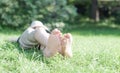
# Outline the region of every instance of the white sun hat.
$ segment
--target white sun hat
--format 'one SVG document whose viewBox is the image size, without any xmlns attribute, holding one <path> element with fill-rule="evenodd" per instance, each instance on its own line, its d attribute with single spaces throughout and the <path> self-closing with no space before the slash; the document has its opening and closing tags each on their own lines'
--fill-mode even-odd
<svg viewBox="0 0 120 73">
<path fill-rule="evenodd" d="M 35 27 L 42 27 L 48 30 L 48 28 L 46 26 L 45 27 L 41 21 L 36 21 L 38 20 L 32 22 L 30 27 L 34 28 Z"/>
</svg>

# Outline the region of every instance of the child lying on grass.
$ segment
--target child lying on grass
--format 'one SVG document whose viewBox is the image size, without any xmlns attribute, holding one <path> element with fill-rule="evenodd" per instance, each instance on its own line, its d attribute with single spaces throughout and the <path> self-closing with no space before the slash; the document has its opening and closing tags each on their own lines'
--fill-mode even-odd
<svg viewBox="0 0 120 73">
<path fill-rule="evenodd" d="M 71 47 L 72 43 L 72 35 L 69 33 L 62 35 L 63 34 L 59 31 L 61 30 L 55 29 L 51 31 L 53 32 L 49 33 L 45 31 L 49 29 L 45 26 L 44 26 L 42 22 L 38 21 L 34 21 L 30 24 L 32 25 L 28 27 L 23 33 L 18 40 L 18 44 L 19 43 L 21 48 L 27 49 L 32 48 L 38 45 L 39 45 L 41 50 L 43 51 L 43 55 L 46 57 L 50 57 L 55 55 L 55 54 L 59 53 L 64 56 L 68 57 L 72 57 L 72 51 Z"/>
</svg>

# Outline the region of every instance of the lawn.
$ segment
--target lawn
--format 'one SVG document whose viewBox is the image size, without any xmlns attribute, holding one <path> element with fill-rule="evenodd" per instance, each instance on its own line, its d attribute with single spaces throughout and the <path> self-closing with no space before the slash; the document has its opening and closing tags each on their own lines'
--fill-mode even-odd
<svg viewBox="0 0 120 73">
<path fill-rule="evenodd" d="M 73 52 L 73 57 L 71 58 L 64 58 L 60 55 L 58 54 L 55 56 L 51 58 L 44 58 L 41 51 L 36 49 L 24 50 L 19 47 L 17 43 L 13 43 L 5 41 L 6 39 L 10 37 L 14 37 L 19 36 L 21 32 L 15 31 L 10 31 L 6 30 L 4 31 L 0 31 L 0 54 L 0 73 L 120 73 L 120 31 L 119 33 L 120 29 L 119 28 L 101 27 L 77 27 L 79 28 L 74 28 L 64 32 L 68 32 L 72 33 L 73 37 L 73 44 L 72 48 Z"/>
</svg>

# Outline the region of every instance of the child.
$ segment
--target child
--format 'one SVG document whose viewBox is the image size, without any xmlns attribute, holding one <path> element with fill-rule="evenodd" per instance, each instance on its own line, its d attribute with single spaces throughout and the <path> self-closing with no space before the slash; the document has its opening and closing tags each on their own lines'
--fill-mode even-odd
<svg viewBox="0 0 120 73">
<path fill-rule="evenodd" d="M 64 56 L 72 57 L 72 53 L 71 48 L 72 38 L 71 34 L 65 34 L 63 37 L 62 34 L 58 29 L 54 29 L 51 33 L 51 34 L 45 31 L 49 29 L 45 26 L 44 26 L 42 22 L 38 21 L 34 21 L 30 24 L 32 25 L 26 29 L 23 33 L 18 40 L 18 44 L 19 43 L 21 48 L 27 49 L 35 47 L 36 45 L 40 45 L 41 46 L 40 49 L 42 50 L 45 57 L 49 57 L 53 56 L 58 52 Z"/>
</svg>

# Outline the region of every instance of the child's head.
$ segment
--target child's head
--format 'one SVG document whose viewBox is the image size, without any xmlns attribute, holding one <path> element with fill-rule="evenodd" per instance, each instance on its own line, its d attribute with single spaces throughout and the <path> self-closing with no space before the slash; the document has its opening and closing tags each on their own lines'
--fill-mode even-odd
<svg viewBox="0 0 120 73">
<path fill-rule="evenodd" d="M 38 27 L 41 26 L 39 27 L 43 26 L 43 23 L 41 21 L 34 21 L 31 23 L 31 27 L 35 28 L 33 27 Z"/>
<path fill-rule="evenodd" d="M 40 21 L 35 20 L 35 21 L 32 22 L 30 26 L 30 27 L 34 28 L 38 27 L 42 27 L 47 30 L 49 29 L 45 26 L 44 26 L 42 22 Z"/>
</svg>

